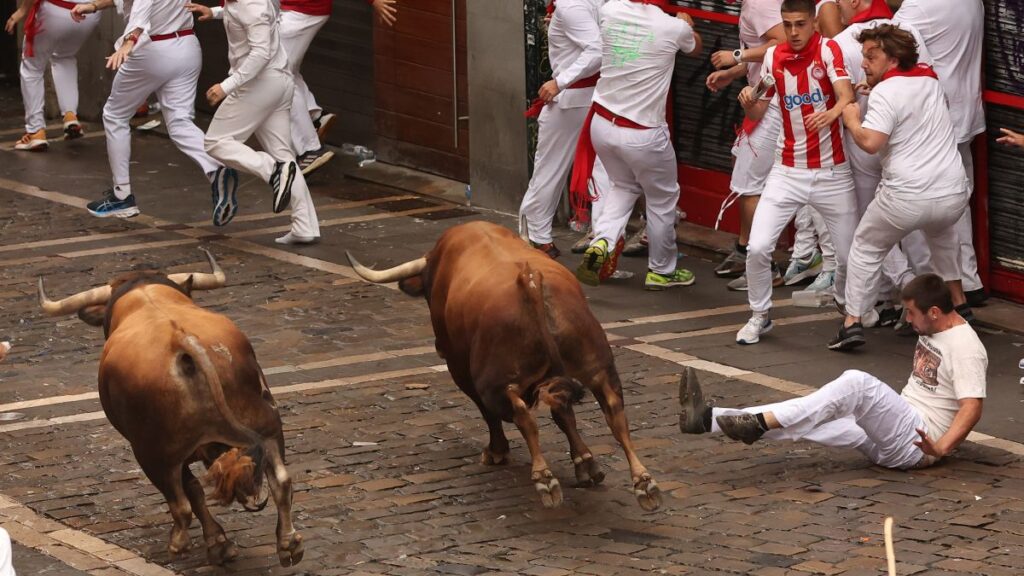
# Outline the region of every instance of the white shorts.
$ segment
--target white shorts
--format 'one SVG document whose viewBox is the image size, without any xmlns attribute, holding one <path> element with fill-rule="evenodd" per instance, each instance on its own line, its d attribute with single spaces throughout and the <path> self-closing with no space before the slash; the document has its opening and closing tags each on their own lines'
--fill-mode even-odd
<svg viewBox="0 0 1024 576">
<path fill-rule="evenodd" d="M 774 103 L 769 106 L 765 115 L 751 134 L 739 134 L 731 151 L 735 161 L 732 172 L 730 186 L 731 192 L 739 196 L 758 195 L 762 193 L 768 176 L 775 162 L 779 134 L 781 130 L 781 111 Z"/>
</svg>

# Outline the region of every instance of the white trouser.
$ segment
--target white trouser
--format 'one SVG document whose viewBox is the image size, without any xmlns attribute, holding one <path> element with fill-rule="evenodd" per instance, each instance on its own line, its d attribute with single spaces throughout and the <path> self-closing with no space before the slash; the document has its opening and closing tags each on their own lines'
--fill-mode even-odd
<svg viewBox="0 0 1024 576">
<path fill-rule="evenodd" d="M 0 527 L 0 576 L 16 576 L 13 564 L 12 543 L 8 532 L 4 529 Z"/>
<path fill-rule="evenodd" d="M 820 246 L 823 259 L 823 271 L 835 271 L 836 265 L 835 250 L 823 217 L 813 207 L 805 206 L 798 210 L 795 219 L 795 225 L 796 231 L 793 249 L 793 259 L 800 259 L 805 260 L 811 256 L 815 248 Z"/>
<path fill-rule="evenodd" d="M 664 126 L 648 129 L 636 129 L 616 126 L 602 117 L 595 115 L 592 122 L 591 133 L 593 144 L 599 158 L 604 165 L 610 182 L 609 190 L 603 192 L 604 198 L 600 218 L 594 222 L 594 241 L 604 238 L 612 248 L 624 233 L 634 205 L 641 194 L 645 197 L 649 254 L 649 269 L 660 274 L 670 275 L 676 270 L 677 254 L 675 226 L 680 189 L 678 182 L 676 156 L 670 141 L 668 127 Z"/>
<path fill-rule="evenodd" d="M 751 133 L 738 136 L 732 148 L 732 154 L 735 158 L 730 183 L 730 189 L 733 194 L 743 196 L 755 196 L 761 194 L 768 176 L 774 165 L 782 123 L 780 108 L 773 103 L 768 108 L 765 115 Z"/>
<path fill-rule="evenodd" d="M 129 168 L 131 152 L 130 120 L 140 105 L 144 103 L 150 94 L 156 93 L 170 138 L 179 149 L 197 163 L 208 176 L 220 165 L 205 152 L 203 145 L 203 132 L 194 124 L 194 104 L 198 79 L 202 62 L 202 55 L 198 39 L 193 34 L 156 42 L 145 40 L 135 49 L 116 73 L 110 94 L 103 110 L 103 117 L 108 156 L 114 185 L 124 187 L 130 185 Z"/>
<path fill-rule="evenodd" d="M 778 403 L 741 409 L 712 408 L 712 433 L 722 432 L 715 421 L 716 416 L 744 413 L 760 413 L 771 412 L 782 428 L 770 430 L 762 437 L 769 440 L 806 440 L 830 447 L 857 449 L 875 464 L 889 468 L 906 469 L 926 466 L 934 462 L 913 443 L 919 439 L 916 429 L 928 430 L 924 421 L 914 407 L 887 385 L 871 375 L 858 370 L 847 370 L 836 379 L 809 395 Z"/>
<path fill-rule="evenodd" d="M 963 287 L 964 291 L 973 291 L 983 288 L 982 283 L 978 274 L 977 261 L 973 243 L 973 236 L 972 215 L 969 205 L 955 225 L 959 244 L 959 257 L 962 275 Z M 970 183 L 969 196 L 974 193 L 974 171 L 973 156 L 971 148 L 971 140 L 958 145 L 959 152 Z"/>
<path fill-rule="evenodd" d="M 815 169 L 793 168 L 776 163 L 768 178 L 754 217 L 749 240 L 746 263 L 749 305 L 754 313 L 766 313 L 771 307 L 772 281 L 771 267 L 772 255 L 779 237 L 794 215 L 802 206 L 809 205 L 817 210 L 823 218 L 833 243 L 837 261 L 834 292 L 837 296 L 844 294 L 846 262 L 857 221 L 852 175 L 848 163 L 833 167 Z"/>
<path fill-rule="evenodd" d="M 301 74 L 300 70 L 305 53 L 316 34 L 328 20 L 329 16 L 314 16 L 295 11 L 281 11 L 279 23 L 280 41 L 286 53 L 289 69 L 293 75 L 295 87 L 291 108 L 291 136 L 296 154 L 317 150 L 321 147 L 317 133 L 309 113 L 311 103 L 315 106 L 312 96 Z"/>
<path fill-rule="evenodd" d="M 520 207 L 520 217 L 526 216 L 531 241 L 540 244 L 552 243 L 552 222 L 572 164 L 580 132 L 590 107 L 561 108 L 556 105 L 545 105 L 538 119 L 538 137 L 534 163 L 534 171 Z M 592 175 L 592 185 L 596 188 L 597 198 L 591 212 L 592 221 L 596 221 L 604 195 L 609 191 L 610 185 L 603 165 L 598 157 L 595 163 Z"/>
<path fill-rule="evenodd" d="M 41 27 L 33 41 L 33 57 L 27 57 L 23 51 L 20 69 L 21 90 L 25 109 L 25 129 L 29 134 L 45 129 L 44 106 L 44 77 L 47 64 L 51 66 L 53 81 L 61 113 L 71 112 L 78 114 L 78 73 L 76 56 L 83 43 L 99 24 L 100 14 L 88 14 L 84 22 L 76 23 L 71 19 L 70 11 L 43 0 L 40 5 L 36 17 Z"/>
<path fill-rule="evenodd" d="M 295 160 L 290 139 L 290 108 L 292 101 L 293 84 L 289 75 L 275 70 L 265 70 L 259 76 L 243 85 L 225 99 L 218 108 L 209 126 L 204 144 L 209 154 L 227 166 L 256 175 L 266 182 L 270 181 L 277 163 Z M 301 173 L 297 173 L 291 189 L 291 231 L 293 235 L 312 238 L 321 236 L 316 213 L 306 182 Z M 246 140 L 254 134 L 264 151 L 256 151 L 245 144 Z"/>
<path fill-rule="evenodd" d="M 937 274 L 947 281 L 960 279 L 960 272 L 955 225 L 966 206 L 968 193 L 918 200 L 898 197 L 883 186 L 866 211 L 856 230 L 848 262 L 846 292 L 846 308 L 849 314 L 862 317 L 874 304 L 873 292 L 884 260 L 894 246 L 912 230 L 921 230 L 926 238 L 932 257 L 932 267 Z"/>
</svg>

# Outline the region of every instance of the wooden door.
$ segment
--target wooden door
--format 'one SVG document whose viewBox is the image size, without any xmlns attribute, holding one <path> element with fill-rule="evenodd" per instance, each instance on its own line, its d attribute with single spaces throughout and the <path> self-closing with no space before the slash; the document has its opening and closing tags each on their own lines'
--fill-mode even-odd
<svg viewBox="0 0 1024 576">
<path fill-rule="evenodd" d="M 467 77 L 465 0 L 416 0 L 399 3 L 398 23 L 392 28 L 376 23 L 374 40 L 376 151 L 381 160 L 463 181 L 469 179 L 468 144 L 468 84 Z"/>
</svg>

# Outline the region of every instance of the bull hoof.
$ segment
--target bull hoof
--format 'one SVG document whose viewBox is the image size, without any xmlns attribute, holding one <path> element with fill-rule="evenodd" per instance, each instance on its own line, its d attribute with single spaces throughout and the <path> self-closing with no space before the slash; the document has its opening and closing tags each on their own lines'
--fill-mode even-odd
<svg viewBox="0 0 1024 576">
<path fill-rule="evenodd" d="M 561 505 L 563 499 L 559 481 L 553 475 L 550 470 L 546 470 L 534 472 L 531 477 L 537 491 L 541 498 L 542 504 L 545 508 L 555 508 Z"/>
<path fill-rule="evenodd" d="M 212 565 L 220 566 L 227 562 L 234 560 L 239 555 L 239 550 L 235 544 L 227 539 L 226 535 L 222 534 L 207 542 L 207 556 L 208 562 Z"/>
<path fill-rule="evenodd" d="M 575 473 L 578 487 L 593 487 L 598 485 L 604 481 L 605 474 L 591 454 L 587 453 L 580 457 L 574 459 Z"/>
<path fill-rule="evenodd" d="M 172 528 L 168 550 L 171 556 L 176 556 L 181 553 L 187 551 L 191 545 L 191 539 L 187 530 L 180 530 L 176 528 Z"/>
<path fill-rule="evenodd" d="M 662 502 L 661 493 L 656 481 L 646 472 L 634 481 L 634 493 L 637 498 L 639 505 L 646 511 L 652 511 L 656 510 L 661 506 Z"/>
<path fill-rule="evenodd" d="M 287 567 L 296 565 L 302 560 L 304 552 L 304 547 L 302 543 L 302 536 L 297 532 L 293 532 L 290 537 L 279 542 L 279 559 L 282 567 Z"/>
<path fill-rule="evenodd" d="M 481 457 L 481 463 L 488 466 L 497 465 L 504 465 L 508 463 L 508 452 L 500 453 L 493 451 L 489 448 L 484 448 Z"/>
</svg>

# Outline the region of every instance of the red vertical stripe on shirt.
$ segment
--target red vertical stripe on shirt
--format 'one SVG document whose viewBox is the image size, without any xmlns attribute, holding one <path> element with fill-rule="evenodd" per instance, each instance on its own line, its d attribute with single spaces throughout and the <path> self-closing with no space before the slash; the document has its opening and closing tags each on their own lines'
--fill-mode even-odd
<svg viewBox="0 0 1024 576">
<path fill-rule="evenodd" d="M 784 166 L 794 167 L 795 162 L 794 151 L 795 139 L 790 111 L 786 109 L 785 100 L 787 94 L 786 83 L 786 74 L 781 62 L 782 57 L 777 49 L 773 51 L 772 71 L 775 81 L 778 103 L 781 110 L 783 133 L 785 137 L 781 154 L 781 161 Z"/>
<path fill-rule="evenodd" d="M 806 120 L 816 112 L 813 103 L 800 104 L 802 115 L 801 121 L 804 123 L 806 138 L 806 152 L 807 168 L 821 168 L 819 133 L 810 131 L 806 129 Z M 810 94 L 810 82 L 808 68 L 802 68 L 796 76 L 797 84 L 797 94 Z"/>
</svg>

